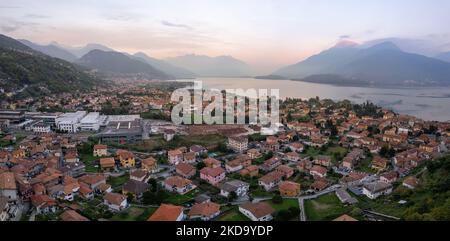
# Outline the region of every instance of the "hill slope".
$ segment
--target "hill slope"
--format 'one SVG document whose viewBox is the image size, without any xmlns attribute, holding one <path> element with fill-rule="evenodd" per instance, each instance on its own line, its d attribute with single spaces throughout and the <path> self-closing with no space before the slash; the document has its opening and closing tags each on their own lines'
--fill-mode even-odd
<svg viewBox="0 0 450 241">
<path fill-rule="evenodd" d="M 48 45 L 39 45 L 27 40 L 18 40 L 22 43 L 31 48 L 35 50 L 43 53 L 49 56 L 62 59 L 71 62 L 76 61 L 77 57 L 68 51 L 65 50 L 57 46 L 52 44 Z"/>
<path fill-rule="evenodd" d="M 178 79 L 186 79 L 195 78 L 195 74 L 188 70 L 180 67 L 175 66 L 165 61 L 150 57 L 144 53 L 140 52 L 133 54 L 133 57 L 139 60 L 141 60 L 162 71 Z"/>
<path fill-rule="evenodd" d="M 353 47 L 333 48 L 322 52 L 296 64 L 281 69 L 275 72 L 274 75 L 279 75 L 294 79 L 302 79 L 313 75 L 330 76 L 340 76 L 341 79 L 358 80 L 369 83 L 373 85 L 425 85 L 429 84 L 442 85 L 446 85 L 450 84 L 450 63 L 420 55 L 403 52 L 395 45 L 389 42 L 384 42 L 365 49 Z M 333 83 L 333 78 L 325 81 L 322 77 L 321 82 L 326 82 Z"/>
<path fill-rule="evenodd" d="M 91 51 L 75 62 L 81 65 L 98 71 L 108 75 L 125 76 L 131 77 L 132 76 L 138 76 L 142 78 L 153 79 L 165 80 L 174 78 L 150 65 L 139 60 L 133 59 L 129 57 L 124 54 L 117 52 L 110 51 L 108 52 L 96 49 Z"/>
<path fill-rule="evenodd" d="M 34 50 L 14 39 L 0 34 L 0 87 L 6 91 L 16 92 L 20 89 L 20 92 L 27 92 L 32 95 L 40 95 L 49 92 L 65 92 L 77 90 L 85 90 L 99 84 L 103 84 L 104 82 L 85 73 L 77 66 L 63 60 L 51 57 Z"/>
</svg>

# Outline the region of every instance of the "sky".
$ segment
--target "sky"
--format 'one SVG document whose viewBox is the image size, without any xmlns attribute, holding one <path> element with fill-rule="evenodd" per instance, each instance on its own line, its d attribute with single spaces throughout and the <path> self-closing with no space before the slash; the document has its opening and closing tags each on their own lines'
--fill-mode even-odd
<svg viewBox="0 0 450 241">
<path fill-rule="evenodd" d="M 199 54 L 212 56 L 229 55 L 242 60 L 253 66 L 260 71 L 270 72 L 282 66 L 295 63 L 334 45 L 342 39 L 349 39 L 361 43 L 370 40 L 391 37 L 425 39 L 436 42 L 443 48 L 450 48 L 450 13 L 450 1 L 446 0 L 289 0 L 125 0 L 104 0 L 100 1 L 84 0 L 71 1 L 67 0 L 1 0 L 0 5 L 0 33 L 16 38 L 29 40 L 38 43 L 48 43 L 55 41 L 62 45 L 81 46 L 90 43 L 99 43 L 120 51 L 132 53 L 140 51 L 157 58 L 164 58 L 187 54 Z"/>
</svg>

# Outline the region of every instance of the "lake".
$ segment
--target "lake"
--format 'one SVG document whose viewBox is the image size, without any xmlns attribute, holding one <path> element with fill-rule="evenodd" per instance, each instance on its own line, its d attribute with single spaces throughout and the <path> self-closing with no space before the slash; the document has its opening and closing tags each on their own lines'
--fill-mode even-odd
<svg viewBox="0 0 450 241">
<path fill-rule="evenodd" d="M 287 80 L 270 80 L 247 78 L 199 78 L 195 80 L 202 80 L 204 88 L 227 89 L 227 88 L 234 89 L 241 88 L 245 90 L 250 88 L 261 89 L 279 89 L 281 98 L 291 97 L 298 98 L 312 98 L 318 96 L 321 98 L 327 98 L 335 100 L 340 100 L 347 99 L 355 103 L 362 103 L 368 100 L 382 107 L 393 110 L 399 113 L 411 115 L 427 120 L 431 120 L 446 121 L 450 120 L 450 87 L 440 87 L 400 88 L 381 88 L 359 87 L 346 87 Z"/>
</svg>

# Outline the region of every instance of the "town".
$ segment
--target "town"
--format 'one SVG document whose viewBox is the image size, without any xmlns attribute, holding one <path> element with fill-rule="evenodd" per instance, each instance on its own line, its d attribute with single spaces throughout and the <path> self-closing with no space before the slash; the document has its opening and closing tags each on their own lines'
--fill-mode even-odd
<svg viewBox="0 0 450 241">
<path fill-rule="evenodd" d="M 447 163 L 450 145 L 450 122 L 425 121 L 378 107 L 368 102 L 363 104 L 315 98 L 307 100 L 289 98 L 280 101 L 280 117 L 282 124 L 276 133 L 263 133 L 264 126 L 252 124 L 214 125 L 175 125 L 170 120 L 171 108 L 176 104 L 170 100 L 170 93 L 186 83 L 170 82 L 145 81 L 84 92 L 65 93 L 36 97 L 12 98 L 12 94 L 0 102 L 0 220 L 44 221 L 51 220 L 74 221 L 102 220 L 121 221 L 179 221 L 183 220 L 254 221 L 293 221 L 326 220 L 330 221 L 439 219 L 439 215 L 433 216 L 433 206 L 420 213 L 416 207 L 423 198 L 417 196 L 430 191 L 427 178 Z M 440 218 L 448 221 L 447 215 Z"/>
</svg>

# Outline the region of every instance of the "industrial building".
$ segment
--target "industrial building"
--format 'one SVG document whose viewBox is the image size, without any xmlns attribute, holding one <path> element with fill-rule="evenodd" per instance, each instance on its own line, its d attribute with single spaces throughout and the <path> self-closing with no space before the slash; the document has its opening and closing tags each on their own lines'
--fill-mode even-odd
<svg viewBox="0 0 450 241">
<path fill-rule="evenodd" d="M 111 142 L 120 144 L 131 143 L 142 141 L 142 136 L 143 130 L 142 121 L 138 115 L 133 116 L 132 114 L 128 116 L 108 116 L 109 122 L 105 130 L 98 134 L 97 135 L 103 143 L 111 143 Z"/>
<path fill-rule="evenodd" d="M 103 115 L 102 114 L 101 116 L 99 112 L 92 112 L 88 114 L 80 121 L 80 127 L 82 131 L 97 131 L 99 130 L 101 126 L 106 125 L 107 120 L 107 116 Z"/>
<path fill-rule="evenodd" d="M 55 123 L 58 130 L 65 131 L 69 133 L 75 133 L 79 131 L 81 126 L 80 121 L 87 115 L 87 111 L 78 111 L 74 113 L 66 113 L 56 118 Z"/>
</svg>

